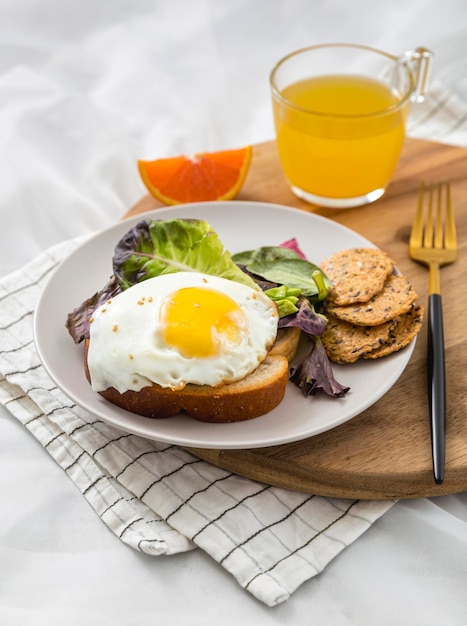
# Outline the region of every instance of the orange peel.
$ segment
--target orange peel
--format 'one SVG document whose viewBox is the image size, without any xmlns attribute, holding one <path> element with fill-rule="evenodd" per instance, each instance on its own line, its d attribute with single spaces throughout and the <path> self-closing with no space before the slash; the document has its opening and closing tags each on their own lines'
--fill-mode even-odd
<svg viewBox="0 0 467 626">
<path fill-rule="evenodd" d="M 193 156 L 181 156 L 157 159 L 152 161 L 138 160 L 138 167 L 140 175 L 149 192 L 164 204 L 171 205 L 194 202 L 221 200 L 229 200 L 235 197 L 243 185 L 249 169 L 252 157 L 252 146 L 247 146 L 239 149 L 200 153 Z"/>
</svg>

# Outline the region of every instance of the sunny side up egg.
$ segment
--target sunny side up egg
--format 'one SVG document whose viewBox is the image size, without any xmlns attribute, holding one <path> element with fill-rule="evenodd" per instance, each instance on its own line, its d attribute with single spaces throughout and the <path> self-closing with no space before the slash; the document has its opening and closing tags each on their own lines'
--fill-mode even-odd
<svg viewBox="0 0 467 626">
<path fill-rule="evenodd" d="M 188 383 L 213 386 L 242 379 L 254 370 L 266 357 L 276 338 L 278 321 L 277 306 L 260 291 L 230 280 L 195 272 L 178 272 L 145 280 L 122 292 L 97 309 L 93 314 L 90 329 L 90 344 L 87 358 L 92 387 L 97 392 L 113 387 L 122 393 L 128 390 L 137 391 L 154 383 L 166 388 L 181 389 Z"/>
</svg>

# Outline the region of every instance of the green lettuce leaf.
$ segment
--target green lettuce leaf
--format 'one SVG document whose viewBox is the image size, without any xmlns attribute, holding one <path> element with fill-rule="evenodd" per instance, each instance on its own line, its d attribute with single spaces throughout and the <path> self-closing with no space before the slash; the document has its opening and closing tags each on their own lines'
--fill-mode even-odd
<svg viewBox="0 0 467 626">
<path fill-rule="evenodd" d="M 184 271 L 196 271 L 229 279 L 257 289 L 256 283 L 238 267 L 211 226 L 206 221 L 193 219 L 153 220 L 146 219 L 141 221 L 124 236 L 116 246 L 113 261 L 113 272 L 123 290 L 139 282 L 159 275 Z"/>
<path fill-rule="evenodd" d="M 291 289 L 299 289 L 302 295 L 313 301 L 324 300 L 330 287 L 330 281 L 317 265 L 303 258 L 291 249 L 277 246 L 261 247 L 257 249 L 236 254 L 232 257 L 235 262 L 244 265 L 249 272 L 262 278 L 280 285 L 285 285 Z"/>
</svg>

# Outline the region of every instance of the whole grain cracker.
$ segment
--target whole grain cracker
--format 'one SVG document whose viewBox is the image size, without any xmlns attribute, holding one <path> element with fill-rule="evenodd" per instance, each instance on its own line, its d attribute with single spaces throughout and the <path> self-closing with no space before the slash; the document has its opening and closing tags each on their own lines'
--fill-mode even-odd
<svg viewBox="0 0 467 626">
<path fill-rule="evenodd" d="M 328 295 L 328 301 L 340 305 L 346 305 L 358 302 L 366 302 L 382 290 L 387 277 L 393 273 L 394 263 L 387 253 L 376 248 L 351 248 L 333 254 L 319 265 L 333 284 Z"/>
<path fill-rule="evenodd" d="M 353 363 L 365 354 L 370 352 L 382 346 L 389 338 L 395 321 L 393 320 L 377 326 L 364 326 L 354 325 L 336 318 L 330 317 L 324 333 L 322 337 L 322 342 L 328 356 L 333 362 L 342 364 L 347 363 Z"/>
<path fill-rule="evenodd" d="M 365 359 L 374 359 L 386 356 L 407 346 L 416 336 L 419 332 L 423 324 L 424 310 L 421 305 L 415 305 L 410 308 L 408 312 L 399 317 L 390 332 L 388 340 L 383 344 L 362 356 Z"/>
<path fill-rule="evenodd" d="M 375 326 L 393 319 L 407 312 L 411 307 L 417 298 L 417 294 L 406 277 L 399 274 L 392 274 L 386 281 L 382 290 L 366 302 L 342 306 L 337 306 L 332 303 L 328 303 L 327 307 L 327 311 L 330 315 L 353 324 L 365 326 Z"/>
</svg>

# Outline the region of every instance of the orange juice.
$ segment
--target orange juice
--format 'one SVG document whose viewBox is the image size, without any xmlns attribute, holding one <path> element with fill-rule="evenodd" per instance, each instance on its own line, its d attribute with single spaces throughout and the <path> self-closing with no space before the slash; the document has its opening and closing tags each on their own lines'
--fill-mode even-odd
<svg viewBox="0 0 467 626">
<path fill-rule="evenodd" d="M 371 194 L 382 195 L 395 169 L 404 139 L 405 125 L 410 103 L 407 99 L 403 101 L 384 83 L 369 77 L 336 74 L 302 79 L 283 88 L 279 97 L 273 98 L 274 114 L 278 149 L 283 170 L 294 191 L 325 198 L 356 198 Z"/>
</svg>

